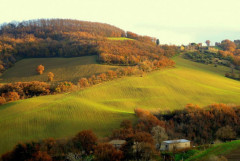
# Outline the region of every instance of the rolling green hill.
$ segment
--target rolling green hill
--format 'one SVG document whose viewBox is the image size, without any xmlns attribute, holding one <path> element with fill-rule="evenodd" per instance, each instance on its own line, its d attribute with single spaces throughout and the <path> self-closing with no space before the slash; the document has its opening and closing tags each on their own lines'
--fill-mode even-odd
<svg viewBox="0 0 240 161">
<path fill-rule="evenodd" d="M 94 86 L 77 92 L 55 95 L 38 97 L 10 103 L 0 106 L 0 154 L 9 150 L 16 144 L 21 141 L 34 140 L 50 137 L 56 138 L 73 136 L 79 131 L 83 129 L 91 129 L 100 136 L 108 136 L 112 129 L 119 127 L 120 120 L 127 119 L 136 120 L 133 112 L 134 108 L 143 108 L 151 110 L 159 109 L 162 110 L 171 110 L 183 108 L 188 103 L 198 104 L 204 106 L 213 103 L 231 103 L 240 104 L 239 96 L 240 94 L 240 85 L 239 81 L 226 78 L 222 75 L 229 69 L 225 67 L 215 67 L 208 65 L 201 64 L 189 61 L 180 57 L 173 58 L 177 63 L 176 68 L 153 72 L 145 75 L 144 77 L 135 76 L 122 78 Z M 88 70 L 93 69 L 90 65 Z"/>
<path fill-rule="evenodd" d="M 96 62 L 96 57 L 98 56 L 82 56 L 84 57 L 64 58 L 34 58 L 24 59 L 18 62 L 11 68 L 4 72 L 2 76 L 0 77 L 1 81 L 2 82 L 6 83 L 7 82 L 14 82 L 18 81 L 22 82 L 31 81 L 47 81 L 48 77 L 47 76 L 48 72 L 53 72 L 55 76 L 53 81 L 70 81 L 75 83 L 82 77 L 86 77 L 90 76 L 94 74 L 97 74 L 105 72 L 109 70 L 114 70 L 118 67 L 114 66 L 104 65 L 101 65 Z M 37 75 L 36 70 L 37 66 L 39 65 L 42 64 L 45 68 L 45 72 L 41 75 Z"/>
<path fill-rule="evenodd" d="M 240 146 L 240 140 L 235 141 L 226 143 L 225 143 L 214 145 L 213 147 L 209 148 L 206 150 L 199 153 L 188 159 L 186 160 L 189 161 L 206 161 L 215 156 L 225 156 L 229 161 L 233 160 L 237 160 L 240 155 L 239 156 Z"/>
</svg>

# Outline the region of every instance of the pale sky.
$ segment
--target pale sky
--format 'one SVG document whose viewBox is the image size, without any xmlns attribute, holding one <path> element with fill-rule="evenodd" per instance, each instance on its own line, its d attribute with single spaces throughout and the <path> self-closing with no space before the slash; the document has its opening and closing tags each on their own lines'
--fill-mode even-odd
<svg viewBox="0 0 240 161">
<path fill-rule="evenodd" d="M 37 0 L 0 0 L 0 23 L 15 21 L 19 21 L 43 18 L 65 18 L 90 21 L 107 23 L 121 28 L 127 31 L 131 31 L 143 35 L 147 35 L 159 38 L 161 43 L 174 44 L 187 44 L 190 42 L 204 42 L 208 39 L 213 42 L 220 41 L 224 39 L 240 39 L 240 0 Z"/>
</svg>

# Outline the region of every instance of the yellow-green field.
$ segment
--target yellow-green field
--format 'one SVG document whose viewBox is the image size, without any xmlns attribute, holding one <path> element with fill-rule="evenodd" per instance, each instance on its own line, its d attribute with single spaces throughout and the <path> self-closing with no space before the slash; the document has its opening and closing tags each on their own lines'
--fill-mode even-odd
<svg viewBox="0 0 240 161">
<path fill-rule="evenodd" d="M 9 103 L 0 107 L 0 154 L 9 150 L 17 143 L 21 141 L 34 140 L 50 137 L 59 138 L 72 136 L 82 129 L 91 129 L 100 136 L 107 136 L 114 128 L 118 128 L 121 120 L 126 119 L 136 120 L 133 112 L 134 108 L 143 108 L 151 110 L 157 109 L 164 110 L 171 110 L 183 108 L 188 103 L 198 104 L 202 107 L 212 103 L 231 103 L 240 104 L 240 82 L 224 77 L 224 73 L 229 69 L 225 67 L 216 67 L 197 63 L 186 60 L 180 57 L 173 58 L 177 63 L 176 68 L 157 71 L 147 74 L 143 77 L 135 76 L 123 78 L 107 82 L 76 92 L 49 96 L 45 96 Z"/>
<path fill-rule="evenodd" d="M 24 59 L 16 63 L 13 67 L 9 69 L 0 77 L 0 81 L 5 83 L 6 82 L 14 82 L 18 81 L 22 82 L 29 81 L 47 81 L 48 77 L 47 76 L 48 72 L 53 72 L 55 76 L 53 81 L 71 81 L 75 83 L 82 77 L 87 77 L 92 75 L 93 74 L 97 74 L 108 71 L 109 70 L 114 70 L 118 67 L 106 65 L 101 65 L 96 62 L 96 56 L 82 56 L 84 57 L 64 58 L 34 58 Z M 36 70 L 37 66 L 39 65 L 42 64 L 45 68 L 45 72 L 41 75 L 37 75 Z"/>
</svg>

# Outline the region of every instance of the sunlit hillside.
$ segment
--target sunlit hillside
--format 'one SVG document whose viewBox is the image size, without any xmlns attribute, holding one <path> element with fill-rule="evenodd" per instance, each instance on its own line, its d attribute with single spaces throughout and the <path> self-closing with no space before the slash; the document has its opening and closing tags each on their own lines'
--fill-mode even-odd
<svg viewBox="0 0 240 161">
<path fill-rule="evenodd" d="M 18 101 L 6 104 L 0 107 L 0 154 L 9 150 L 16 144 L 21 141 L 34 140 L 52 137 L 56 138 L 72 136 L 82 129 L 91 129 L 100 136 L 106 136 L 110 134 L 111 130 L 117 128 L 123 119 L 136 120 L 133 112 L 134 108 L 142 108 L 152 110 L 156 109 L 163 110 L 171 110 L 183 108 L 188 103 L 198 104 L 204 106 L 213 103 L 231 103 L 240 104 L 239 96 L 240 92 L 239 82 L 225 77 L 222 74 L 229 70 L 227 67 L 215 67 L 208 65 L 201 64 L 189 61 L 180 57 L 173 58 L 177 63 L 176 68 L 152 72 L 141 77 L 137 76 L 126 77 L 103 83 L 77 92 L 54 95 L 37 97 Z"/>
</svg>

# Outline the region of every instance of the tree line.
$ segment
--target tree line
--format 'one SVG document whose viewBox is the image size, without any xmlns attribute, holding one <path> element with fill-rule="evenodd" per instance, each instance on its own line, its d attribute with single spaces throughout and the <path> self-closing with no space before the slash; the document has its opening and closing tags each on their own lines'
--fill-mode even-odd
<svg viewBox="0 0 240 161">
<path fill-rule="evenodd" d="M 219 104 L 212 104 L 205 108 L 200 108 L 198 105 L 188 104 L 185 109 L 181 110 L 175 110 L 175 111 L 156 114 L 156 117 L 160 120 L 166 122 L 166 130 L 168 134 L 171 138 L 175 138 L 180 137 L 186 138 L 192 141 L 196 144 L 201 144 L 212 143 L 218 139 L 224 141 L 231 140 L 235 139 L 240 136 L 240 131 L 239 127 L 240 123 L 240 106 L 233 105 Z"/>
<path fill-rule="evenodd" d="M 137 75 L 142 76 L 144 73 L 153 71 L 154 70 L 159 70 L 159 69 L 172 67 L 176 64 L 172 60 L 162 56 L 162 59 L 153 61 L 154 62 L 146 61 L 142 62 L 135 66 L 125 67 L 120 68 L 115 71 L 111 70 L 97 75 L 93 75 L 87 78 L 80 78 L 77 84 L 73 84 L 72 82 L 52 82 L 54 79 L 54 73 L 50 72 L 48 74 L 48 82 L 41 82 L 37 81 L 29 82 L 18 82 L 14 83 L 0 84 L 0 104 L 3 104 L 21 99 L 25 99 L 37 96 L 47 95 L 60 93 L 67 92 L 92 86 L 103 82 L 108 81 L 126 76 Z M 44 65 L 38 65 L 35 71 L 39 74 L 43 74 L 44 70 Z"/>
</svg>

